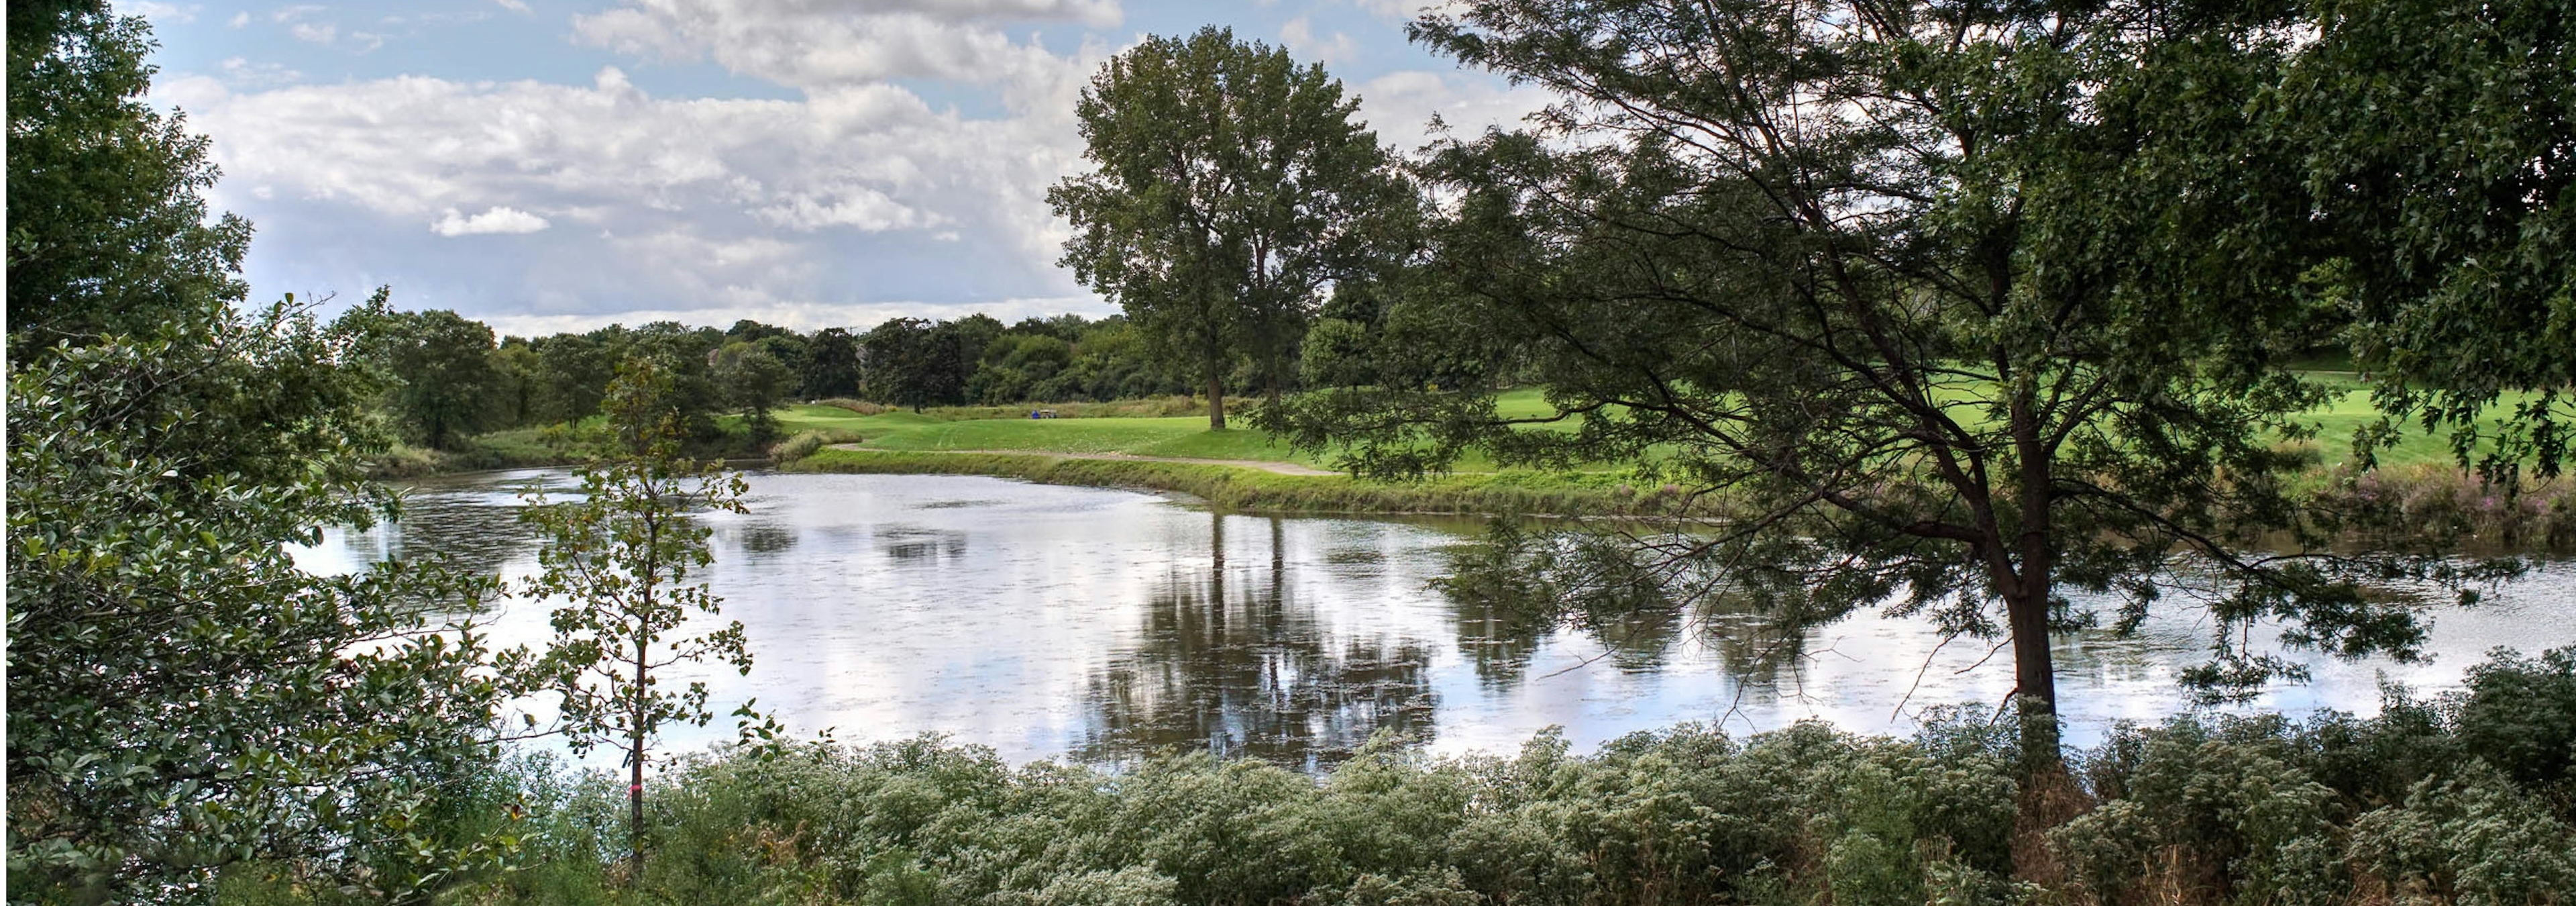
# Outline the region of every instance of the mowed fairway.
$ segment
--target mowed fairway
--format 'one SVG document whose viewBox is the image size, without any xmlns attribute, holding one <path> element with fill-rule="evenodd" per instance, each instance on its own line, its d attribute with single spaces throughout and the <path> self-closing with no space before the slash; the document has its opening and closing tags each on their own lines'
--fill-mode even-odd
<svg viewBox="0 0 2576 906">
<path fill-rule="evenodd" d="M 912 452 L 1007 452 L 1275 462 L 1330 469 L 1334 456 L 1294 451 L 1233 413 L 1237 427 L 1222 432 L 1208 431 L 1205 416 L 1064 418 L 962 418 L 898 411 L 866 416 L 834 406 L 794 404 L 779 409 L 776 416 L 784 432 L 820 429 L 856 432 L 861 449 Z M 2342 372 L 2311 375 L 2345 389 L 2332 403 L 2303 419 L 2319 428 L 2314 442 L 2324 464 L 2333 466 L 2350 460 L 2353 432 L 2378 420 L 2366 387 Z M 2383 466 L 2450 461 L 2447 439 L 2409 425 L 2400 443 L 2380 455 Z M 1497 402 L 1498 412 L 1507 417 L 1534 419 L 1552 411 L 1538 390 L 1523 389 L 1504 394 Z M 1493 472 L 1492 461 L 1477 453 L 1457 464 L 1457 472 Z M 1571 422 L 1543 427 L 1572 430 Z M 2499 409 L 2517 401 L 2508 398 Z"/>
</svg>

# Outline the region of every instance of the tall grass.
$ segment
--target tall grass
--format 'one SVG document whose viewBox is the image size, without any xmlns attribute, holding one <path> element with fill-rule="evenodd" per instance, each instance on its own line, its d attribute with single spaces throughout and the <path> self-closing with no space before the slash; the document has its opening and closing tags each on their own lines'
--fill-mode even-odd
<svg viewBox="0 0 2576 906">
<path fill-rule="evenodd" d="M 2576 551 L 2576 475 L 2545 481 L 2530 480 L 2511 487 L 2480 481 L 2476 475 L 2451 464 L 2420 463 L 2357 473 L 2331 471 L 2320 484 L 2319 503 L 2334 514 L 2357 541 L 2421 548 Z"/>
</svg>

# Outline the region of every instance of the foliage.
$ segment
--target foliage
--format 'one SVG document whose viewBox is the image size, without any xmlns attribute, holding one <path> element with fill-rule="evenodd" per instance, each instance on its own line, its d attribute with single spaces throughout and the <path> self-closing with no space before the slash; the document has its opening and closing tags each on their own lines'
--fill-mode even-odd
<svg viewBox="0 0 2576 906">
<path fill-rule="evenodd" d="M 388 307 L 389 289 L 382 288 L 366 303 L 350 310 L 334 322 L 334 330 L 356 337 L 361 359 L 381 370 L 386 381 L 388 406 L 408 440 L 445 451 L 493 422 L 500 413 L 493 405 L 504 383 L 493 334 L 488 326 L 445 310 L 398 312 Z"/>
<path fill-rule="evenodd" d="M 2382 718 L 2185 717 L 2150 728 L 2128 727 L 2072 759 L 2084 781 L 2075 821 L 2045 832 L 2020 823 L 2019 755 L 2006 734 L 1954 714 L 1905 739 L 1857 737 L 1814 722 L 1740 739 L 1692 725 L 1616 739 L 1583 756 L 1552 732 L 1509 754 L 1430 759 L 1382 742 L 1320 777 L 1194 753 L 1154 759 L 1114 773 L 1044 762 L 1012 767 L 985 750 L 922 739 L 867 745 L 800 744 L 709 753 L 675 767 L 681 779 L 650 815 L 666 845 L 652 854 L 639 889 L 604 895 L 616 786 L 605 776 L 529 775 L 531 813 L 548 850 L 542 867 L 494 881 L 484 896 L 514 902 L 688 901 L 1085 903 L 1770 904 L 2381 902 L 2550 904 L 2563 902 L 2576 816 L 2471 755 L 2400 763 L 2375 757 L 2386 744 L 2453 746 L 2482 722 L 2449 698 L 2426 702 L 2398 696 Z M 2355 762 L 2388 766 L 2391 774 L 2361 783 L 2339 769 Z M 2530 660 L 2492 665 L 2519 674 Z"/>
<path fill-rule="evenodd" d="M 101 2 L 27 2 L 9 7 L 8 466 L 8 876 L 11 902 L 205 902 L 219 878 L 254 872 L 379 900 L 423 899 L 510 856 L 508 823 L 464 818 L 466 791 L 494 759 L 493 715 L 504 689 L 485 668 L 479 637 L 441 615 L 471 611 L 490 591 L 490 583 L 437 563 L 390 563 L 356 575 L 316 576 L 298 567 L 291 553 L 330 525 L 363 526 L 393 511 L 393 498 L 362 481 L 361 469 L 388 441 L 367 409 L 383 387 L 354 362 L 347 335 L 319 328 L 294 301 L 245 314 L 237 271 L 250 227 L 231 215 L 210 218 L 199 192 L 215 178 L 203 140 L 143 104 L 150 42 L 143 19 L 117 17 Z"/>
<path fill-rule="evenodd" d="M 2055 709 L 2051 636 L 2099 618 L 2068 605 L 2066 587 L 2122 596 L 2115 626 L 2133 627 L 2177 580 L 2219 583 L 2211 668 L 2190 675 L 2205 688 L 2239 690 L 2291 669 L 2284 660 L 2235 647 L 2236 630 L 2258 619 L 2293 624 L 2292 639 L 2341 654 L 2413 654 L 2421 632 L 2405 603 L 2368 588 L 2384 577 L 2461 578 L 2453 563 L 2331 554 L 2295 492 L 2301 414 L 2329 393 L 2290 370 L 2291 359 L 2340 327 L 2326 302 L 2292 291 L 2279 266 L 2249 266 L 2246 233 L 2207 238 L 2245 200 L 2298 192 L 2296 179 L 2261 179 L 2282 152 L 2248 136 L 2246 105 L 2288 42 L 2270 7 L 2158 16 L 2152 4 L 2041 5 L 1733 0 L 1712 4 L 1482 0 L 1420 20 L 1411 33 L 1444 53 L 1567 97 L 1531 130 L 1450 143 L 1424 169 L 1455 200 L 1435 230 L 1436 285 L 1386 299 L 1385 322 L 1437 322 L 1487 356 L 1463 388 L 1388 381 L 1324 391 L 1267 412 L 1262 423 L 1371 474 L 1416 475 L 1479 449 L 1506 463 L 1562 468 L 1602 462 L 1658 470 L 1690 491 L 1722 495 L 1739 517 L 1726 530 L 1653 549 L 1636 567 L 1693 594 L 1740 594 L 1775 614 L 1825 622 L 1883 600 L 1956 633 L 2009 639 L 2025 708 L 2042 717 Z M 1546 385 L 1553 414 L 1528 419 L 1496 412 L 1492 397 L 1523 373 Z M 1379 342 L 1380 373 L 1421 373 L 1417 343 Z M 2242 554 L 2274 531 L 2288 556 Z"/>
<path fill-rule="evenodd" d="M 1384 240 L 1384 220 L 1410 209 L 1410 188 L 1393 173 L 1390 158 L 1353 116 L 1358 106 L 1318 64 L 1298 67 L 1283 49 L 1236 41 L 1230 30 L 1210 26 L 1186 38 L 1154 36 L 1107 62 L 1075 108 L 1095 172 L 1067 178 L 1049 191 L 1049 203 L 1075 227 L 1062 259 L 1081 282 L 1117 302 L 1171 361 L 1196 371 L 1210 399 L 1210 426 L 1222 429 L 1224 381 L 1238 354 L 1248 357 L 1274 396 L 1294 377 L 1293 352 L 1322 289 L 1335 278 L 1357 271 Z"/>
<path fill-rule="evenodd" d="M 807 399 L 817 399 L 852 396 L 858 393 L 861 385 L 861 367 L 857 339 L 844 328 L 832 327 L 816 331 L 808 340 L 804 366 L 798 377 L 800 395 Z"/>
<path fill-rule="evenodd" d="M 780 354 L 782 347 L 790 346 L 774 337 L 761 340 L 731 342 L 715 351 L 710 378 L 722 391 L 729 406 L 740 414 L 750 426 L 754 442 L 765 442 L 775 434 L 777 428 L 770 414 L 787 396 L 796 375 Z"/>
<path fill-rule="evenodd" d="M 2337 0 L 2309 4 L 2307 22 L 2315 37 L 2298 48 L 2259 107 L 2261 132 L 2300 154 L 2291 171 L 2307 189 L 2290 208 L 2230 224 L 2229 231 L 2303 252 L 2318 290 L 2342 302 L 2353 321 L 2352 346 L 2361 367 L 2377 376 L 2373 396 L 2392 419 L 2364 443 L 2383 442 L 2405 418 L 2452 429 L 2456 457 L 2508 485 L 2525 463 L 2554 476 L 2567 464 L 2575 421 L 2576 347 L 2576 227 L 2566 207 L 2575 174 L 2576 99 L 2564 87 L 2576 81 L 2576 21 L 2564 0 Z M 2479 425 L 2481 416 L 2515 389 L 2538 391 L 2513 403 L 2501 426 Z"/>
<path fill-rule="evenodd" d="M 543 654 L 523 664 L 536 683 L 559 696 L 560 729 L 577 752 L 608 742 L 623 746 L 631 772 L 631 847 L 639 863 L 644 852 L 643 789 L 649 746 L 662 725 L 677 722 L 703 726 L 714 718 L 702 680 L 675 691 L 663 687 L 662 674 L 675 665 L 713 661 L 747 674 L 752 662 L 740 622 L 694 636 L 673 637 L 693 616 L 718 614 L 720 601 L 690 574 L 712 562 L 707 527 L 693 519 L 696 512 L 743 512 L 741 477 L 679 458 L 677 416 L 662 407 L 671 379 L 650 359 L 634 359 L 608 394 L 611 419 L 633 446 L 628 454 L 581 470 L 580 499 L 551 502 L 541 490 L 531 490 L 524 516 L 545 539 L 538 553 L 539 572 L 522 589 L 527 598 L 563 602 L 550 614 L 554 635 Z M 753 717 L 746 704 L 737 714 Z"/>
<path fill-rule="evenodd" d="M 144 62 L 153 45 L 142 17 L 117 15 L 104 0 L 39 0 L 11 4 L 8 11 L 7 306 L 10 356 L 14 361 L 65 340 L 77 343 L 108 336 L 144 337 L 167 321 L 207 318 L 221 300 L 236 300 L 246 291 L 236 274 L 249 242 L 250 224 L 230 214 L 211 217 L 199 193 L 217 179 L 204 137 L 188 134 L 181 116 L 159 114 L 143 101 L 154 68 Z"/>
<path fill-rule="evenodd" d="M 140 338 L 101 337 L 12 362 L 9 414 L 9 833 L 12 895 L 36 902 L 199 898 L 224 865 L 284 859 L 309 883 L 355 885 L 389 897 L 417 894 L 505 850 L 491 838 L 454 834 L 433 819 L 448 782 L 480 770 L 492 756 L 492 720 L 502 689 L 486 671 L 478 637 L 442 628 L 436 614 L 470 612 L 489 592 L 487 581 L 434 565 L 393 563 L 353 576 L 314 576 L 297 567 L 288 545 L 315 543 L 322 525 L 366 525 L 393 501 L 360 481 L 358 467 L 377 444 L 361 408 L 370 388 L 340 364 L 343 348 L 292 309 L 280 307 L 257 319 L 190 318 Z"/>
</svg>

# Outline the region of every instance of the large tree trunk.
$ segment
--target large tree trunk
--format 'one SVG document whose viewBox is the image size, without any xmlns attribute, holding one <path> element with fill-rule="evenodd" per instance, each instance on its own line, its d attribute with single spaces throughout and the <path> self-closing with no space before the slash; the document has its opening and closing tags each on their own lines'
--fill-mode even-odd
<svg viewBox="0 0 2576 906">
<path fill-rule="evenodd" d="M 2058 763 L 2060 735 L 2057 727 L 2053 661 L 2049 628 L 2049 584 L 2043 579 L 2033 582 L 2029 565 L 2025 564 L 2023 585 L 2006 602 L 2015 664 L 2017 709 L 2020 719 L 2025 764 L 2028 768 L 2043 769 Z"/>
<path fill-rule="evenodd" d="M 2053 595 L 2052 478 L 2048 451 L 2040 438 L 2040 429 L 2032 401 L 2026 395 L 2013 400 L 2011 426 L 2018 461 L 2016 502 L 2019 512 L 2020 534 L 2010 542 L 2018 563 L 2018 574 L 2007 588 L 2006 603 L 2015 657 L 2016 682 L 2025 764 L 2031 777 L 2061 767 L 2050 624 L 2051 599 Z"/>
<path fill-rule="evenodd" d="M 1224 390 L 1222 378 L 1212 366 L 1207 373 L 1207 390 L 1210 402 L 1210 430 L 1226 430 Z"/>
</svg>

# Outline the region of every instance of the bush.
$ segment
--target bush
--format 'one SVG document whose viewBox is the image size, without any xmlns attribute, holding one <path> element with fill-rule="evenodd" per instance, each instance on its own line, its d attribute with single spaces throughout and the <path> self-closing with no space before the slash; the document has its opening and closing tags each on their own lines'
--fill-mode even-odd
<svg viewBox="0 0 2576 906">
<path fill-rule="evenodd" d="M 893 408 L 870 402 L 846 398 L 831 398 L 816 401 L 815 404 L 846 409 L 862 416 L 872 416 L 895 410 Z"/>
<path fill-rule="evenodd" d="M 798 433 L 772 446 L 769 450 L 769 456 L 774 464 L 783 465 L 800 460 L 830 444 L 855 443 L 863 440 L 859 433 L 844 429 L 810 429 Z"/>
<path fill-rule="evenodd" d="M 2427 702 L 2396 693 L 2381 717 L 2185 716 L 2154 727 L 2126 727 L 2070 760 L 2081 813 L 2023 844 L 2021 758 L 2010 734 L 1954 714 L 1909 739 L 1855 736 L 1816 722 L 1740 739 L 1693 724 L 1615 740 L 1584 756 L 1548 732 L 1513 754 L 1429 759 L 1380 738 L 1322 777 L 1199 753 L 1166 756 L 1115 774 L 1045 761 L 1014 768 L 988 750 L 925 738 L 857 747 L 810 743 L 704 753 L 673 763 L 647 794 L 655 842 L 640 882 L 620 881 L 622 781 L 603 772 L 568 776 L 539 761 L 510 774 L 528 813 L 526 869 L 477 879 L 464 902 L 699 902 L 1088 904 L 1365 904 L 1571 906 L 1670 904 L 2338 903 L 2563 904 L 2576 882 L 2576 827 L 2547 784 L 2556 763 L 2479 741 L 2501 730 L 2506 696 L 2553 697 L 2576 648 L 2532 659 L 2503 654 L 2476 669 L 2465 692 Z M 2411 744 L 2435 753 L 2364 770 L 2355 765 Z"/>
</svg>

